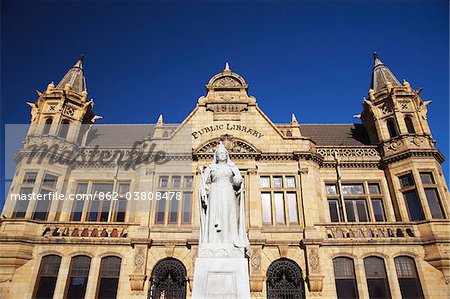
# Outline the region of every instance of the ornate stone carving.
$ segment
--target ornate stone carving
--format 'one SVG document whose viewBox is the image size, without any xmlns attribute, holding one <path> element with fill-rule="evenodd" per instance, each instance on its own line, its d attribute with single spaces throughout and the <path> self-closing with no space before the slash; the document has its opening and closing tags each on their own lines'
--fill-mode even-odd
<svg viewBox="0 0 450 299">
<path fill-rule="evenodd" d="M 67 106 L 65 108 L 64 114 L 69 116 L 73 116 L 75 112 L 75 109 L 73 107 Z"/>
<path fill-rule="evenodd" d="M 251 259 L 252 273 L 259 272 L 260 272 L 261 268 L 261 253 L 260 249 L 252 249 L 251 254 Z"/>
<path fill-rule="evenodd" d="M 127 225 L 100 224 L 84 225 L 79 223 L 77 224 L 65 224 L 61 223 L 59 224 L 51 224 L 45 225 L 42 234 L 43 237 L 48 238 L 56 238 L 73 239 L 82 237 L 84 240 L 104 238 L 127 238 L 128 234 Z"/>
<path fill-rule="evenodd" d="M 379 153 L 378 152 L 375 148 L 318 148 L 317 153 L 324 157 L 335 157 L 336 155 L 339 157 L 380 157 Z"/>
<path fill-rule="evenodd" d="M 383 114 L 387 114 L 391 112 L 392 110 L 392 108 L 390 104 L 389 103 L 385 103 L 382 107 L 381 110 Z"/>
<path fill-rule="evenodd" d="M 309 257 L 309 265 L 310 265 L 312 270 L 315 271 L 317 271 L 319 268 L 319 260 L 318 249 L 316 248 L 314 248 L 310 250 Z"/>
<path fill-rule="evenodd" d="M 417 146 L 419 147 L 422 146 L 423 142 L 424 144 L 424 140 L 421 138 L 415 137 L 412 139 L 412 143 L 413 143 Z"/>
<path fill-rule="evenodd" d="M 227 134 L 221 136 L 221 137 L 206 144 L 196 151 L 196 153 L 213 153 L 218 145 L 222 142 L 230 153 L 257 153 L 257 151 L 254 147 L 243 141 L 233 137 L 233 136 Z"/>
<path fill-rule="evenodd" d="M 140 254 L 136 254 L 134 260 L 136 268 L 137 267 L 142 267 L 142 266 L 144 262 L 144 256 Z"/>
<path fill-rule="evenodd" d="M 382 225 L 372 225 L 368 226 L 367 224 L 362 225 L 360 224 L 338 225 L 330 226 L 326 226 L 326 232 L 328 239 L 369 239 L 392 238 L 414 238 L 416 234 L 413 226 L 407 225 L 389 224 L 387 223 Z"/>
<path fill-rule="evenodd" d="M 226 76 L 219 79 L 214 82 L 214 86 L 219 87 L 240 87 L 242 86 L 240 82 L 236 79 L 230 76 Z"/>
<path fill-rule="evenodd" d="M 395 151 L 397 150 L 399 145 L 398 144 L 396 141 L 394 141 L 390 143 L 388 147 L 390 150 Z"/>
</svg>

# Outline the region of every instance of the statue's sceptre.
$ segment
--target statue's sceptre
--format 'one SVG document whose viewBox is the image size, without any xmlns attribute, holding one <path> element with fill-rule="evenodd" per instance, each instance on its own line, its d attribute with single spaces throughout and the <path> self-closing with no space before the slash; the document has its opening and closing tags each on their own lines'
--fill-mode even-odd
<svg viewBox="0 0 450 299">
<path fill-rule="evenodd" d="M 200 222 L 200 231 L 199 244 L 201 244 L 205 241 L 206 237 L 206 231 L 207 227 L 206 222 L 207 199 L 207 195 L 205 185 L 205 181 L 203 173 L 202 167 L 200 167 L 201 183 L 199 190 L 200 190 L 199 199 Z"/>
</svg>

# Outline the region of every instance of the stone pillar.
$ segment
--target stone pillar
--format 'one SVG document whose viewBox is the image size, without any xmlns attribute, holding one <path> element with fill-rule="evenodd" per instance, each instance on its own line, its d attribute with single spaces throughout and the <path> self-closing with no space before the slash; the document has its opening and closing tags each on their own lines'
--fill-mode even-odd
<svg viewBox="0 0 450 299">
<path fill-rule="evenodd" d="M 147 245 L 135 245 L 134 261 L 134 269 L 132 274 L 130 274 L 130 283 L 131 291 L 139 293 L 143 293 L 146 279 L 146 265 L 148 249 L 147 251 Z"/>
<path fill-rule="evenodd" d="M 86 289 L 85 297 L 88 298 L 95 298 L 96 296 L 98 277 L 99 279 L 99 274 L 101 259 L 100 257 L 95 257 L 91 259 L 91 264 L 90 268 L 88 281 Z"/>
<path fill-rule="evenodd" d="M 308 273 L 307 280 L 309 287 L 310 292 L 313 294 L 318 294 L 322 291 L 323 287 L 323 282 L 324 276 L 321 272 L 320 266 L 319 245 L 308 245 L 306 250 L 307 254 L 307 259 Z"/>
<path fill-rule="evenodd" d="M 252 245 L 252 247 L 250 255 L 250 288 L 251 292 L 261 292 L 263 291 L 264 283 L 266 278 L 264 273 L 261 267 L 262 259 L 261 252 L 262 254 L 262 246 Z"/>
<path fill-rule="evenodd" d="M 393 298 L 402 298 L 401 292 L 400 291 L 400 287 L 398 282 L 394 259 L 390 257 L 389 258 L 385 258 L 386 266 L 387 277 L 390 289 L 392 299 Z"/>
<path fill-rule="evenodd" d="M 65 288 L 66 288 L 67 278 L 69 274 L 71 260 L 71 256 L 64 255 L 61 260 L 61 262 L 57 280 L 54 293 L 54 298 L 64 298 Z"/>
</svg>

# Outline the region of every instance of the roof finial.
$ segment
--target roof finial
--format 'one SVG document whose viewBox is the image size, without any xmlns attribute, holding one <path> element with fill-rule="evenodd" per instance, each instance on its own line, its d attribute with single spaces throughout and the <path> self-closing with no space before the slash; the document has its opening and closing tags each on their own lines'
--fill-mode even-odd
<svg viewBox="0 0 450 299">
<path fill-rule="evenodd" d="M 157 123 L 156 125 L 161 126 L 164 124 L 163 120 L 163 116 L 161 113 L 158 118 Z"/>
<path fill-rule="evenodd" d="M 229 63 L 227 61 L 225 67 L 224 71 L 230 71 Z"/>
<path fill-rule="evenodd" d="M 372 53 L 374 54 L 373 55 L 374 59 L 379 59 L 379 57 L 376 51 Z"/>
<path fill-rule="evenodd" d="M 79 57 L 79 58 L 74 66 L 75 67 L 77 67 L 82 69 L 83 67 L 84 54 L 83 56 L 82 52 Z"/>
<path fill-rule="evenodd" d="M 295 125 L 298 124 L 297 118 L 296 117 L 294 113 L 292 113 L 291 118 L 291 125 Z"/>
</svg>

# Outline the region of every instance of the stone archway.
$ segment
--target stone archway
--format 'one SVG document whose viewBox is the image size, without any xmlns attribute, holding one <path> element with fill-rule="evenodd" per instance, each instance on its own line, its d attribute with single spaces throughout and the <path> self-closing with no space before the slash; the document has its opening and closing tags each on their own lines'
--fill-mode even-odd
<svg viewBox="0 0 450 299">
<path fill-rule="evenodd" d="M 167 299 L 186 299 L 186 270 L 183 264 L 179 260 L 172 258 L 167 258 L 158 262 L 153 269 L 150 280 L 150 287 L 148 297 L 150 299 L 158 299 L 162 298 Z"/>
<path fill-rule="evenodd" d="M 305 298 L 304 283 L 301 268 L 293 261 L 284 258 L 275 261 L 270 265 L 267 271 L 267 280 L 266 284 L 267 290 L 267 299 L 301 299 Z"/>
</svg>

